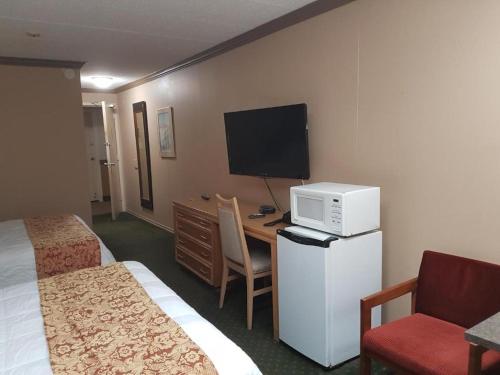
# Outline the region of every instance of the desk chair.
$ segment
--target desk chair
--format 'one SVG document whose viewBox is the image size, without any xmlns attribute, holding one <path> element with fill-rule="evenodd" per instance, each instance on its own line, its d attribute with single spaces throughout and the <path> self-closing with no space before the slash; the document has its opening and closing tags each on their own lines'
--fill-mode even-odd
<svg viewBox="0 0 500 375">
<path fill-rule="evenodd" d="M 265 287 L 257 290 L 254 289 L 254 279 L 271 276 L 271 258 L 269 249 L 256 247 L 248 249 L 247 242 L 244 233 L 242 222 L 238 205 L 236 198 L 229 199 L 225 199 L 216 193 L 217 201 L 217 209 L 222 252 L 223 264 L 222 277 L 220 295 L 219 308 L 223 307 L 224 299 L 226 290 L 227 282 L 243 276 L 246 277 L 247 291 L 247 329 L 252 330 L 253 312 L 253 297 L 272 291 L 272 286 Z M 237 272 L 230 275 L 230 270 Z"/>
</svg>

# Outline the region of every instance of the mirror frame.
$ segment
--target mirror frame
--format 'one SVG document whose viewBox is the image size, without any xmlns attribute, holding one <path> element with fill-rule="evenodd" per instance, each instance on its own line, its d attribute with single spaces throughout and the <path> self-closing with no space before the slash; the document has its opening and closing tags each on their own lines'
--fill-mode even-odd
<svg viewBox="0 0 500 375">
<path fill-rule="evenodd" d="M 139 176 L 140 198 L 141 202 L 141 206 L 148 209 L 153 210 L 153 201 L 152 180 L 151 169 L 150 150 L 149 137 L 147 117 L 146 104 L 145 100 L 140 102 L 133 103 L 133 107 L 134 127 L 136 142 L 137 162 L 137 167 Z M 149 192 L 149 199 L 143 199 L 143 188 L 139 147 L 138 134 L 138 125 L 136 119 L 136 114 L 142 114 L 143 122 L 144 130 L 143 128 L 144 135 L 146 158 L 147 172 Z"/>
</svg>

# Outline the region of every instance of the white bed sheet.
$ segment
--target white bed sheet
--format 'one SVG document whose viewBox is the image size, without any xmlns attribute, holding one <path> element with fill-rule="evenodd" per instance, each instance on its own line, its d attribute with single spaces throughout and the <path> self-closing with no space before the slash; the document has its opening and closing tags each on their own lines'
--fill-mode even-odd
<svg viewBox="0 0 500 375">
<path fill-rule="evenodd" d="M 48 375 L 52 374 L 44 331 L 43 318 L 41 314 L 37 283 L 34 281 L 20 284 L 0 290 L 0 375 Z M 128 261 L 123 263 L 143 287 L 151 298 L 156 302 L 165 313 L 176 321 L 199 347 L 207 354 L 218 371 L 219 375 L 256 375 L 261 374 L 254 362 L 236 345 L 186 303 L 141 263 Z"/>
<path fill-rule="evenodd" d="M 29 281 L 37 280 L 34 250 L 23 220 L 19 219 L 0 222 L 0 288 L 2 288 Z M 99 241 L 101 252 L 101 263 L 104 265 L 114 262 L 115 259 L 110 251 L 96 235 Z M 91 230 L 82 219 L 75 215 L 78 220 L 90 230 Z"/>
</svg>

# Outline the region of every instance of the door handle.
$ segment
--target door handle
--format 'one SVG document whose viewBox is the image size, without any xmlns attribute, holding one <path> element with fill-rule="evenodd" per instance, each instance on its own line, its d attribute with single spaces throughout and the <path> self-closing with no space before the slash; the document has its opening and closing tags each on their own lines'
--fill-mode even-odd
<svg viewBox="0 0 500 375">
<path fill-rule="evenodd" d="M 324 248 L 328 248 L 331 242 L 338 240 L 338 238 L 332 235 L 324 240 L 321 240 L 307 237 L 303 237 L 299 235 L 292 233 L 282 229 L 278 229 L 277 234 L 293 242 L 304 245 L 311 246 L 315 246 Z"/>
<path fill-rule="evenodd" d="M 107 166 L 113 166 L 117 164 L 113 162 L 112 162 L 105 162 L 104 165 Z"/>
</svg>

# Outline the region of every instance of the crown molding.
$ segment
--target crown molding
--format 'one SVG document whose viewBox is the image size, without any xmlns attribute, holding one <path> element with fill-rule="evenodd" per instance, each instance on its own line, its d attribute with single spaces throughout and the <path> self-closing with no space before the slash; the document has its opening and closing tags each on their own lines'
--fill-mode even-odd
<svg viewBox="0 0 500 375">
<path fill-rule="evenodd" d="M 81 91 L 83 93 L 98 93 L 113 94 L 117 94 L 116 89 L 102 89 L 86 88 L 82 88 Z"/>
<path fill-rule="evenodd" d="M 318 0 L 268 22 L 253 29 L 205 50 L 166 68 L 156 71 L 141 78 L 121 86 L 110 91 L 112 93 L 119 93 L 167 75 L 179 70 L 183 69 L 202 62 L 259 39 L 286 28 L 306 20 L 337 8 L 354 1 L 355 0 Z"/>
<path fill-rule="evenodd" d="M 66 68 L 73 69 L 81 69 L 85 62 L 62 60 L 41 59 L 33 58 L 14 57 L 4 56 L 0 56 L 0 64 L 5 65 L 27 66 L 40 67 Z"/>
</svg>

